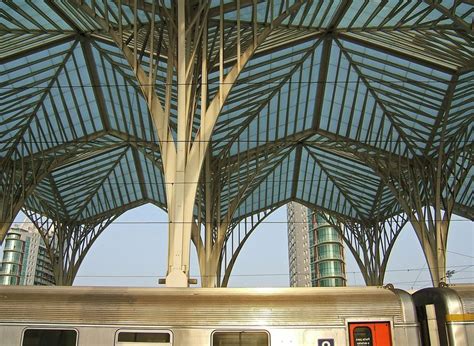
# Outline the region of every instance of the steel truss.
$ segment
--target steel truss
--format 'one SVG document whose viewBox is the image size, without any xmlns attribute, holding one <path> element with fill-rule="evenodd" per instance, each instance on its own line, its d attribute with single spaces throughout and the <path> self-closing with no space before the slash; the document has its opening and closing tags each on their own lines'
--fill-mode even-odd
<svg viewBox="0 0 474 346">
<path fill-rule="evenodd" d="M 439 283 L 446 282 L 446 255 L 449 226 L 458 196 L 462 193 L 470 193 L 461 189 L 462 183 L 472 169 L 473 158 L 472 153 L 472 144 L 464 148 L 455 143 L 449 151 L 449 156 L 440 155 L 437 160 L 431 160 L 424 158 L 416 160 L 404 169 L 398 171 L 397 173 L 378 163 L 377 168 L 387 185 L 392 191 L 407 214 L 419 240 L 427 261 L 433 283 Z M 472 212 L 469 217 L 473 218 Z"/>
<path fill-rule="evenodd" d="M 327 223 L 333 226 L 340 234 L 356 260 L 365 282 L 369 286 L 382 286 L 384 283 L 384 277 L 391 251 L 399 234 L 409 219 L 405 214 L 397 215 L 383 221 L 374 220 L 368 223 L 362 224 L 340 216 L 330 216 L 327 214 L 321 214 Z"/>
<path fill-rule="evenodd" d="M 48 256 L 52 265 L 56 285 L 61 285 L 68 286 L 72 285 L 81 264 L 90 248 L 104 230 L 108 226 L 119 216 L 117 215 L 98 219 L 88 223 L 83 223 L 72 220 L 65 222 L 62 220 L 53 220 L 31 211 L 27 210 L 23 210 L 24 212 L 38 230 L 46 246 Z"/>
<path fill-rule="evenodd" d="M 268 210 L 250 216 L 230 227 L 230 231 L 227 235 L 222 250 L 221 256 L 219 260 L 219 266 L 218 279 L 220 287 L 227 287 L 235 263 L 242 249 L 246 242 L 257 228 L 276 208 Z"/>
</svg>

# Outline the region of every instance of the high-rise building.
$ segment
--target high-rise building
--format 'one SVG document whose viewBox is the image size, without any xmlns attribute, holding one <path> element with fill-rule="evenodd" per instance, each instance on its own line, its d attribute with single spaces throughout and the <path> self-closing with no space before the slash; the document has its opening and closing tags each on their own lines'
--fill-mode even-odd
<svg viewBox="0 0 474 346">
<path fill-rule="evenodd" d="M 311 262 L 312 286 L 324 287 L 346 286 L 345 267 L 345 262 L 343 240 L 340 233 L 326 221 L 322 214 L 316 211 L 308 211 L 309 214 L 308 219 L 310 225 L 310 250 Z"/>
<path fill-rule="evenodd" d="M 51 263 L 49 259 L 45 245 L 39 233 L 33 224 L 26 220 L 20 225 L 15 225 L 9 230 L 5 239 L 4 245 L 3 259 L 0 265 L 0 285 L 54 285 L 55 280 L 53 275 Z"/>
<path fill-rule="evenodd" d="M 333 227 L 328 224 L 322 214 L 307 208 L 297 203 L 293 202 L 288 204 L 288 233 L 289 255 L 290 286 L 295 287 L 322 286 L 320 287 L 345 286 L 346 282 L 345 273 L 345 264 L 343 240 L 339 232 Z"/>
<path fill-rule="evenodd" d="M 296 203 L 292 202 L 287 205 L 288 223 L 288 248 L 289 262 L 290 284 L 291 287 L 310 287 L 312 282 L 311 277 L 311 270 L 310 255 L 308 219 L 307 213 L 308 209 Z"/>
</svg>

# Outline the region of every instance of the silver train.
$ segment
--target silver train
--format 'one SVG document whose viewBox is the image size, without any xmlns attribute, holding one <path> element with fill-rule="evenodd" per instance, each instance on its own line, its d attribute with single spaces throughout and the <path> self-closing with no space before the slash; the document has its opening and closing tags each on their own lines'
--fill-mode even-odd
<svg viewBox="0 0 474 346">
<path fill-rule="evenodd" d="M 47 346 L 117 345 L 124 346 L 208 345 L 219 346 L 264 346 L 273 345 L 298 346 L 303 345 L 326 346 L 454 345 L 459 346 L 474 345 L 474 286 L 425 289 L 411 295 L 402 290 L 370 287 L 364 288 L 206 289 L 75 287 L 44 287 L 0 286 L 0 345 Z"/>
</svg>

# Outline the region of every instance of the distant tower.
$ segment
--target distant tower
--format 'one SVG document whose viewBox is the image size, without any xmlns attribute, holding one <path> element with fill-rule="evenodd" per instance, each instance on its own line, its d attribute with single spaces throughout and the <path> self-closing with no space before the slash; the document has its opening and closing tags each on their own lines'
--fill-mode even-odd
<svg viewBox="0 0 474 346">
<path fill-rule="evenodd" d="M 308 208 L 309 216 L 309 221 L 311 226 L 310 233 L 310 246 L 311 262 L 312 286 L 321 287 L 329 287 L 346 286 L 344 249 L 343 240 L 340 234 L 335 228 L 330 226 L 325 220 L 322 214 L 315 211 L 310 212 Z"/>
<path fill-rule="evenodd" d="M 320 286 L 324 287 L 333 286 L 346 286 L 345 269 L 345 262 L 343 241 L 338 231 L 327 224 L 321 214 L 294 202 L 290 202 L 287 207 L 288 217 L 288 232 L 289 256 L 290 286 L 295 287 Z"/>
<path fill-rule="evenodd" d="M 3 260 L 0 266 L 0 285 L 54 285 L 54 277 L 50 260 L 47 254 L 45 245 L 40 235 L 34 226 L 26 219 L 20 226 L 14 225 L 7 233 L 4 244 Z"/>
<path fill-rule="evenodd" d="M 308 216 L 307 211 L 308 209 L 296 203 L 292 202 L 287 205 L 288 225 L 288 249 L 289 261 L 290 283 L 290 287 L 310 287 L 312 282 L 311 277 L 311 270 L 308 223 Z"/>
</svg>

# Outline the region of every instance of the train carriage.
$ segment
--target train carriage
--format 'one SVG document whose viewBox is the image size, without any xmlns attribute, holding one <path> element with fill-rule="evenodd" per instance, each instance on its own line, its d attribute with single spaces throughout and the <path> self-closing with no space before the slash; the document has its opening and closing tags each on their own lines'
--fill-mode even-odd
<svg viewBox="0 0 474 346">
<path fill-rule="evenodd" d="M 341 345 L 362 346 L 419 345 L 419 335 L 415 309 L 410 295 L 404 291 L 370 287 L 364 288 L 291 288 L 213 289 L 193 288 L 177 289 L 86 287 L 0 287 L 0 339 L 7 345 L 38 346 L 109 345 L 145 346 L 160 345 L 203 345 L 226 346 L 308 345 L 329 346 Z"/>
<path fill-rule="evenodd" d="M 450 287 L 430 288 L 426 288 L 418 291 L 413 294 L 413 298 L 416 308 L 420 325 L 420 332 L 424 345 L 440 345 L 459 346 L 474 345 L 474 286 L 470 285 L 455 285 Z"/>
</svg>

